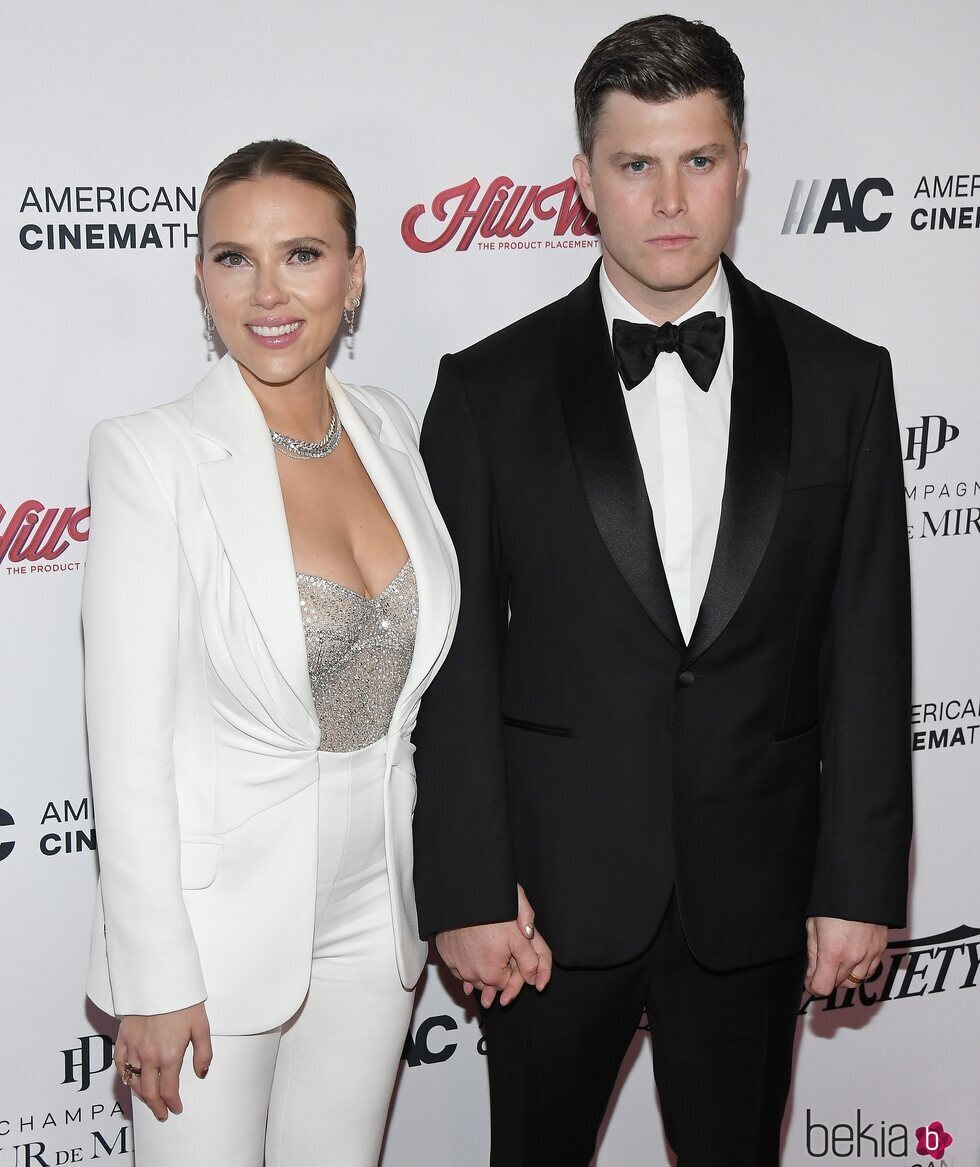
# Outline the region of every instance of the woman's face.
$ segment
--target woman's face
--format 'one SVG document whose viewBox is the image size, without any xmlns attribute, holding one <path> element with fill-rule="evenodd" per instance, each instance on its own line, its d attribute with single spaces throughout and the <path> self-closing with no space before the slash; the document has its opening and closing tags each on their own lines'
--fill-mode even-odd
<svg viewBox="0 0 980 1167">
<path fill-rule="evenodd" d="M 197 273 L 218 333 L 250 384 L 286 386 L 308 381 L 322 385 L 328 351 L 340 324 L 342 312 L 362 290 L 365 258 L 359 246 L 351 257 L 334 198 L 317 186 L 284 176 L 272 175 L 236 182 L 214 193 L 206 205 L 202 230 L 202 253 L 197 262 Z"/>
</svg>

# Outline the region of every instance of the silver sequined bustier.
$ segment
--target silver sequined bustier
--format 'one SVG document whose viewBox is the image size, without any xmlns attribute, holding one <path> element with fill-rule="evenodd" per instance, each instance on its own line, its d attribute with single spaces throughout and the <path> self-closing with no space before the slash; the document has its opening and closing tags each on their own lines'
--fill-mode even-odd
<svg viewBox="0 0 980 1167">
<path fill-rule="evenodd" d="M 409 560 L 380 595 L 369 599 L 337 583 L 304 573 L 296 573 L 313 697 L 320 724 L 320 751 L 349 752 L 371 745 L 387 733 L 395 705 L 406 681 L 414 649 L 418 611 L 417 584 L 412 564 Z"/>
</svg>

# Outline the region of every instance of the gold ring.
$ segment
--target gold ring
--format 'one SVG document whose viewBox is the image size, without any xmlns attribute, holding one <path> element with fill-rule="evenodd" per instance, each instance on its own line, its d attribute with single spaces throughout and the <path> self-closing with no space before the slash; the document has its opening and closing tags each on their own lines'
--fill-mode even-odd
<svg viewBox="0 0 980 1167">
<path fill-rule="evenodd" d="M 124 1063 L 123 1082 L 125 1086 L 130 1086 L 134 1077 L 140 1078 L 142 1072 L 141 1067 L 134 1066 L 131 1062 Z"/>
<path fill-rule="evenodd" d="M 860 985 L 864 983 L 864 978 L 859 978 L 854 976 L 853 972 L 847 973 L 847 979 L 856 985 Z"/>
</svg>

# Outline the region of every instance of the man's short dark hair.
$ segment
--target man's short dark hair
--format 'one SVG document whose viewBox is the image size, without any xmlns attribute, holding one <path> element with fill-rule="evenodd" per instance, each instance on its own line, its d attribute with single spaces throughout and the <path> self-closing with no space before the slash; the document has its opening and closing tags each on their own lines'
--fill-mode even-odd
<svg viewBox="0 0 980 1167">
<path fill-rule="evenodd" d="M 595 45 L 576 78 L 574 93 L 579 135 L 583 153 L 590 158 L 604 102 L 609 92 L 620 91 L 645 101 L 661 103 L 695 95 L 708 89 L 723 102 L 736 142 L 740 142 L 744 112 L 744 70 L 728 41 L 709 25 L 665 14 L 633 20 L 616 30 Z"/>
</svg>

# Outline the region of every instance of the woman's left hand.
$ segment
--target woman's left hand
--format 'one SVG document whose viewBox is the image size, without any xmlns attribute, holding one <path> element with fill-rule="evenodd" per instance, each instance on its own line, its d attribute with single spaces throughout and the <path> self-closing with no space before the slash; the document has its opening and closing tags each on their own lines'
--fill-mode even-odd
<svg viewBox="0 0 980 1167">
<path fill-rule="evenodd" d="M 158 1120 L 165 1121 L 169 1113 L 180 1114 L 183 1108 L 179 1093 L 179 1077 L 187 1045 L 193 1044 L 193 1064 L 196 1075 L 202 1079 L 206 1076 L 212 1059 L 210 1029 L 205 1006 L 202 1002 L 184 1009 L 157 1015 L 130 1015 L 122 1018 L 114 1052 L 115 1066 L 136 1095 L 146 1104 Z"/>
</svg>

